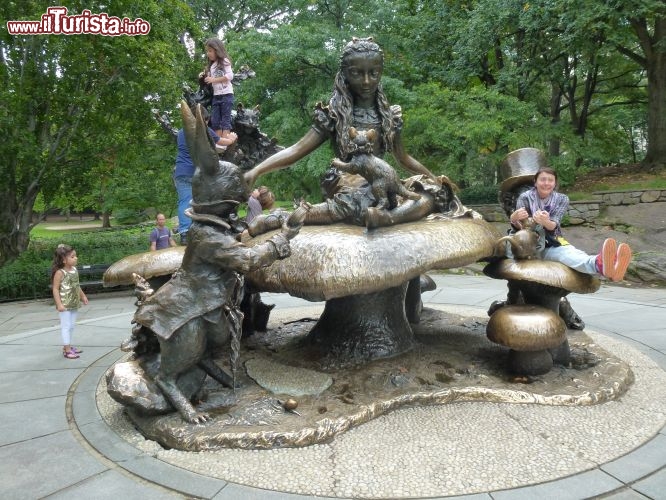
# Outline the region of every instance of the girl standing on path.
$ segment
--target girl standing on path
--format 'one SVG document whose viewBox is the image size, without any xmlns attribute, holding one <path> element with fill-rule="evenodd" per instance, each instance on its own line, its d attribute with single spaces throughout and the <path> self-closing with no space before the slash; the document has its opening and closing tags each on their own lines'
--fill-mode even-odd
<svg viewBox="0 0 666 500">
<path fill-rule="evenodd" d="M 53 296 L 60 319 L 64 358 L 77 359 L 82 351 L 71 345 L 71 338 L 74 328 L 78 309 L 82 303 L 88 305 L 88 299 L 79 284 L 79 276 L 76 267 L 78 259 L 76 252 L 70 245 L 60 244 L 55 251 L 51 275 Z"/>
<path fill-rule="evenodd" d="M 236 135 L 230 135 L 231 127 L 231 116 L 234 100 L 234 92 L 232 82 L 234 76 L 232 69 L 231 62 L 223 42 L 216 38 L 211 38 L 205 43 L 208 63 L 204 71 L 200 76 L 206 84 L 211 84 L 213 88 L 213 95 L 211 113 L 211 125 L 221 140 L 220 144 L 226 146 L 233 144 L 236 139 Z"/>
</svg>

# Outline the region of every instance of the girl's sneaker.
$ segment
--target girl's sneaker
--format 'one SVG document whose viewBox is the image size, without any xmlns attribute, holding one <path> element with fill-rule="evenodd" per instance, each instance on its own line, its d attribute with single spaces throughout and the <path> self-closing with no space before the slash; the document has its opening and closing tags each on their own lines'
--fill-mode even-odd
<svg viewBox="0 0 666 500">
<path fill-rule="evenodd" d="M 625 274 L 632 259 L 632 253 L 631 249 L 628 245 L 624 243 L 620 243 L 618 247 L 615 260 L 613 274 L 614 274 L 613 281 L 621 281 L 624 277 Z"/>
<path fill-rule="evenodd" d="M 600 274 L 613 281 L 617 281 L 615 278 L 615 262 L 617 251 L 617 242 L 612 238 L 607 238 L 603 243 L 601 252 L 597 258 L 597 264 L 602 264 L 597 266 Z"/>
<path fill-rule="evenodd" d="M 70 349 L 72 351 L 76 354 L 79 354 L 83 352 L 83 351 L 73 346 L 71 346 Z"/>
<path fill-rule="evenodd" d="M 68 359 L 75 359 L 79 358 L 79 355 L 74 352 L 75 351 L 70 350 L 68 351 L 63 351 L 63 356 Z"/>
</svg>

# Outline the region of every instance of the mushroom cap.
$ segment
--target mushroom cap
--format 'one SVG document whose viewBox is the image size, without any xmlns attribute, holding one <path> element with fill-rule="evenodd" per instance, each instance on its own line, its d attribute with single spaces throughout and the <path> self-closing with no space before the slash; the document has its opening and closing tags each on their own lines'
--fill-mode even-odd
<svg viewBox="0 0 666 500">
<path fill-rule="evenodd" d="M 592 293 L 597 291 L 600 287 L 600 280 L 594 276 L 579 272 L 559 262 L 536 259 L 528 260 L 521 260 L 505 259 L 488 264 L 482 272 L 491 278 L 530 282 L 534 282 L 580 294 Z"/>
<path fill-rule="evenodd" d="M 247 280 L 261 291 L 288 293 L 307 300 L 318 301 L 380 291 L 397 286 L 432 269 L 442 269 L 464 266 L 492 256 L 498 232 L 491 224 L 479 219 L 459 218 L 440 220 L 424 220 L 375 229 L 368 231 L 364 227 L 341 224 L 302 227 L 299 234 L 291 241 L 291 256 L 245 275 Z M 251 245 L 262 243 L 275 232 L 270 232 L 252 239 L 246 244 Z"/>
<path fill-rule="evenodd" d="M 443 269 L 464 266 L 492 256 L 495 243 L 499 236 L 495 227 L 480 219 L 461 218 L 453 219 L 422 220 L 368 231 L 364 227 L 345 224 L 317 226 L 304 226 L 291 242 L 291 257 L 276 261 L 271 265 L 246 274 L 246 279 L 260 291 L 286 293 L 312 301 L 316 301 L 381 291 L 401 284 L 432 269 Z M 172 274 L 180 267 L 186 247 L 180 246 L 125 257 L 112 265 L 106 272 L 103 279 L 105 287 L 133 284 L 132 272 L 147 279 Z M 249 246 L 263 243 L 278 231 L 272 231 L 245 242 Z"/>
<path fill-rule="evenodd" d="M 557 347 L 566 340 L 566 325 L 556 312 L 543 307 L 530 305 L 511 305 L 500 308 L 492 314 L 487 325 L 486 332 L 488 338 L 492 341 L 518 351 L 537 351 Z"/>
<path fill-rule="evenodd" d="M 135 284 L 131 274 L 135 273 L 146 279 L 161 276 L 169 275 L 176 271 L 181 265 L 186 246 L 178 246 L 164 249 L 136 254 L 128 256 L 112 264 L 106 271 L 103 276 L 103 283 L 104 287 L 109 287 Z"/>
</svg>

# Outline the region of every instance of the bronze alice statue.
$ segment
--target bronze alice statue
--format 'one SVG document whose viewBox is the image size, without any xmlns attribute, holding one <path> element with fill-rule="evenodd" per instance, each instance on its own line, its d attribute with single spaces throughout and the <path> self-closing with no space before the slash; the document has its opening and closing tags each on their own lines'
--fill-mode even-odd
<svg viewBox="0 0 666 500">
<path fill-rule="evenodd" d="M 416 175 L 405 182 L 406 187 L 422 195 L 416 199 L 406 199 L 397 207 L 386 210 L 377 207 L 369 185 L 357 181 L 350 184 L 346 182 L 348 176 L 333 168 L 328 171 L 323 182 L 323 188 L 331 198 L 325 202 L 313 206 L 306 217 L 305 224 L 328 224 L 340 221 L 371 227 L 385 226 L 398 223 L 418 220 L 433 212 L 445 213 L 449 216 L 467 215 L 467 211 L 453 194 L 453 186 L 446 176 L 436 177 L 423 165 L 406 152 L 401 139 L 402 119 L 400 106 L 389 104 L 380 82 L 383 70 L 383 51 L 371 38 L 355 38 L 345 46 L 340 59 L 340 67 L 335 78 L 333 93 L 327 106 L 317 104 L 314 114 L 313 125 L 297 143 L 271 156 L 245 174 L 248 184 L 252 185 L 260 175 L 290 166 L 316 149 L 330 138 L 336 157 L 343 162 L 351 161 L 356 150 L 351 129 L 363 131 L 373 129 L 376 133 L 372 154 L 380 158 L 389 150 L 401 166 Z M 255 226 L 263 226 L 267 221 L 256 218 Z M 250 234 L 266 230 L 250 227 Z"/>
</svg>

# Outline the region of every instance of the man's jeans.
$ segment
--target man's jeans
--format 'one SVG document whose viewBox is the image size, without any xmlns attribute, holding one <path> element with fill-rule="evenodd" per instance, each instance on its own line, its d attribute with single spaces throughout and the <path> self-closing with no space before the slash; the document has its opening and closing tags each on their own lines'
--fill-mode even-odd
<svg viewBox="0 0 666 500">
<path fill-rule="evenodd" d="M 179 176 L 174 178 L 174 182 L 178 197 L 178 219 L 179 223 L 178 227 L 178 231 L 181 237 L 186 234 L 192 222 L 190 218 L 185 215 L 185 210 L 190 207 L 190 203 L 192 199 L 192 178 L 187 176 Z"/>
</svg>

